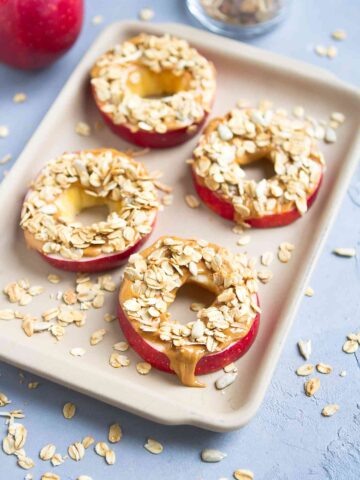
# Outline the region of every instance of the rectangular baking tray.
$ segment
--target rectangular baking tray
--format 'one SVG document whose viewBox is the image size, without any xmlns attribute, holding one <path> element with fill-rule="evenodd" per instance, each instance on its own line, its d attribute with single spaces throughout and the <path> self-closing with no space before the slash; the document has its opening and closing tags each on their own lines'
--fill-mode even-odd
<svg viewBox="0 0 360 480">
<path fill-rule="evenodd" d="M 357 91 L 321 69 L 186 26 L 174 24 L 151 25 L 135 22 L 120 22 L 107 27 L 91 47 L 71 76 L 1 187 L 0 204 L 4 207 L 0 218 L 2 259 L 0 269 L 0 288 L 10 281 L 26 277 L 33 284 L 46 285 L 46 291 L 26 307 L 18 308 L 38 316 L 46 309 L 57 303 L 49 296 L 74 285 L 74 274 L 60 273 L 64 280 L 58 285 L 49 285 L 45 276 L 52 270 L 34 252 L 27 250 L 18 222 L 22 201 L 31 178 L 49 159 L 66 151 L 84 148 L 112 147 L 125 151 L 130 146 L 106 129 L 94 130 L 90 137 L 80 137 L 73 131 L 78 121 L 85 121 L 92 125 L 100 118 L 89 93 L 89 70 L 98 56 L 110 47 L 142 31 L 157 34 L 168 32 L 187 39 L 215 63 L 218 76 L 217 95 L 212 115 L 224 114 L 240 98 L 247 98 L 255 104 L 261 99 L 270 99 L 279 107 L 291 108 L 302 104 L 308 113 L 319 119 L 326 119 L 332 111 L 342 111 L 346 116 L 346 123 L 340 127 L 337 144 L 322 147 L 327 163 L 326 175 L 318 198 L 311 210 L 300 220 L 289 226 L 275 229 L 251 231 L 252 242 L 246 248 L 250 255 L 258 256 L 265 251 L 276 251 L 282 240 L 294 243 L 296 248 L 290 263 L 285 265 L 276 260 L 271 267 L 275 277 L 268 285 L 261 287 L 260 297 L 263 310 L 259 335 L 251 350 L 237 362 L 239 373 L 236 382 L 221 392 L 214 389 L 214 382 L 221 372 L 206 376 L 207 389 L 194 389 L 181 386 L 175 376 L 153 370 L 148 376 L 139 376 L 134 366 L 139 357 L 133 352 L 128 353 L 133 363 L 129 368 L 113 369 L 108 362 L 113 344 L 123 338 L 117 323 L 105 324 L 102 317 L 105 312 L 115 313 L 117 295 L 108 295 L 104 310 L 89 311 L 87 323 L 83 328 L 69 327 L 63 340 L 57 343 L 47 332 L 29 338 L 24 335 L 18 320 L 0 322 L 0 358 L 7 362 L 146 418 L 165 424 L 189 424 L 216 431 L 230 431 L 245 425 L 259 408 L 271 378 L 310 274 L 345 191 L 359 155 L 359 121 L 360 97 Z M 231 223 L 220 218 L 203 206 L 193 210 L 184 203 L 184 195 L 194 191 L 186 162 L 196 143 L 195 139 L 179 147 L 160 151 L 154 150 L 139 159 L 151 170 L 162 170 L 164 182 L 174 187 L 174 203 L 161 212 L 152 240 L 164 234 L 204 238 L 235 250 L 237 237 L 231 230 Z M 189 295 L 181 294 L 173 310 L 179 321 L 189 321 L 194 314 L 188 310 Z M 104 326 L 109 330 L 103 342 L 93 347 L 88 344 L 92 331 Z M 71 347 L 84 347 L 87 353 L 79 359 L 68 354 Z M 10 308 L 8 301 L 2 295 L 0 308 Z M 113 276 L 120 282 L 122 270 L 117 270 Z"/>
</svg>

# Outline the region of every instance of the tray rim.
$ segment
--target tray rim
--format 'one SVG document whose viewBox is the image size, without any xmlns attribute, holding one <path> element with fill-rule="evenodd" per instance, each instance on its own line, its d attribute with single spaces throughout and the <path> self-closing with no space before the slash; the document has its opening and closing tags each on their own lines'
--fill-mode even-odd
<svg viewBox="0 0 360 480">
<path fill-rule="evenodd" d="M 231 431 L 244 426 L 256 413 L 263 399 L 273 374 L 302 297 L 301 293 L 317 261 L 328 233 L 334 221 L 349 182 L 357 164 L 357 159 L 360 153 L 360 128 L 354 138 L 343 165 L 341 173 L 334 183 L 322 215 L 324 218 L 317 227 L 311 249 L 311 257 L 301 270 L 301 279 L 296 288 L 299 293 L 291 293 L 282 312 L 284 320 L 280 323 L 270 342 L 276 344 L 276 348 L 269 347 L 267 354 L 269 358 L 264 361 L 264 367 L 258 376 L 252 397 L 241 407 L 233 412 L 224 414 L 215 420 L 205 414 L 194 413 L 189 405 L 164 418 L 158 414 L 143 410 L 145 403 L 136 396 L 136 387 L 130 396 L 137 400 L 138 406 L 132 405 L 131 399 L 115 401 L 102 393 L 98 385 L 97 391 L 90 390 L 80 378 L 62 381 L 50 372 L 28 362 L 32 352 L 36 347 L 24 347 L 21 356 L 18 351 L 15 358 L 14 351 L 14 343 L 9 339 L 0 337 L 3 344 L 0 353 L 1 360 L 26 369 L 50 380 L 151 420 L 168 425 L 188 424 L 215 431 Z M 71 74 L 37 128 L 25 146 L 9 174 L 0 187 L 0 196 L 4 194 L 10 179 L 15 178 L 32 147 L 41 137 L 41 130 L 66 95 L 73 82 L 92 55 L 92 50 L 98 41 L 112 30 L 135 29 L 156 33 L 170 31 L 176 35 L 193 40 L 220 54 L 228 53 L 255 63 L 259 62 L 276 70 L 303 77 L 316 83 L 322 83 L 352 95 L 360 108 L 360 91 L 322 68 L 275 53 L 213 34 L 196 28 L 175 23 L 162 23 L 146 24 L 135 21 L 122 21 L 112 23 L 100 32 Z M 235 45 L 238 50 L 234 52 Z"/>
</svg>

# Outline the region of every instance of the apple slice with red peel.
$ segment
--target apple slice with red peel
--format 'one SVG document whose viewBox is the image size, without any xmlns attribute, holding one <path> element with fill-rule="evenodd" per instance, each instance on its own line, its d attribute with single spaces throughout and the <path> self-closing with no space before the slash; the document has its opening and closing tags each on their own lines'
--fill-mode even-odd
<svg viewBox="0 0 360 480">
<path fill-rule="evenodd" d="M 151 226 L 151 232 L 140 239 L 132 246 L 123 251 L 109 254 L 105 254 L 92 258 L 86 257 L 80 260 L 74 260 L 66 259 L 62 257 L 53 255 L 49 255 L 39 252 L 42 258 L 55 268 L 61 269 L 66 271 L 88 273 L 105 271 L 114 269 L 126 263 L 130 255 L 135 253 L 144 245 L 151 235 L 152 231 L 155 226 L 156 220 L 156 216 Z"/>
<path fill-rule="evenodd" d="M 97 106 L 105 122 L 115 134 L 128 142 L 141 147 L 148 148 L 170 148 L 181 144 L 189 140 L 201 130 L 206 120 L 208 113 L 205 114 L 201 122 L 192 124 L 190 127 L 185 127 L 169 130 L 164 133 L 157 133 L 157 132 L 141 130 L 133 131 L 130 126 L 123 124 L 115 124 L 110 115 L 103 111 L 92 88 Z"/>
<path fill-rule="evenodd" d="M 247 352 L 254 342 L 258 332 L 260 323 L 260 314 L 258 313 L 254 319 L 252 324 L 247 334 L 242 338 L 234 342 L 221 351 L 208 354 L 202 357 L 197 364 L 195 370 L 195 375 L 205 375 L 219 370 L 243 356 Z M 118 308 L 118 318 L 120 326 L 129 344 L 141 357 L 155 368 L 168 373 L 175 373 L 170 367 L 170 361 L 167 355 L 158 349 L 155 343 L 150 342 L 137 332 L 119 301 Z"/>
<path fill-rule="evenodd" d="M 236 221 L 236 213 L 233 204 L 204 185 L 203 179 L 192 170 L 192 174 L 196 191 L 201 199 L 209 208 L 222 217 L 232 221 Z M 245 218 L 243 220 L 252 227 L 257 228 L 268 228 L 285 226 L 293 222 L 302 216 L 296 207 L 291 208 L 293 209 L 283 211 L 281 213 L 267 214 L 261 217 Z M 323 174 L 321 174 L 318 182 L 312 193 L 307 196 L 307 208 L 310 209 L 318 194 L 322 182 Z"/>
</svg>

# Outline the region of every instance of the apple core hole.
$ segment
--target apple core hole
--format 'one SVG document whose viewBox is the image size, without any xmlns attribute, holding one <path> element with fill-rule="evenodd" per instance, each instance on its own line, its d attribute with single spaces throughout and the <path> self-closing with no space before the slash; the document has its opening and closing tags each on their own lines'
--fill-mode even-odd
<svg viewBox="0 0 360 480">
<path fill-rule="evenodd" d="M 245 165 L 241 165 L 241 167 L 245 172 L 248 179 L 258 182 L 263 179 L 269 179 L 275 175 L 275 171 L 273 165 L 271 161 L 265 157 L 262 157 L 257 160 Z"/>
<path fill-rule="evenodd" d="M 84 208 L 76 215 L 74 221 L 81 222 L 84 226 L 99 222 L 106 221 L 106 219 L 109 214 L 109 209 L 107 205 L 98 205 Z"/>
<path fill-rule="evenodd" d="M 196 321 L 196 312 L 194 312 L 190 309 L 191 303 L 196 303 L 203 304 L 207 308 L 214 302 L 216 295 L 208 290 L 196 284 L 184 284 L 178 291 L 175 301 L 170 305 L 169 310 L 172 319 L 182 324 L 186 324 L 190 321 Z"/>
</svg>

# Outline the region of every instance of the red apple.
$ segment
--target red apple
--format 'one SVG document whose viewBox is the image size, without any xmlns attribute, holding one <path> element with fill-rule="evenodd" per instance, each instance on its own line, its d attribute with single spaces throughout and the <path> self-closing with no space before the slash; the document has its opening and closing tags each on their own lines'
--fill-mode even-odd
<svg viewBox="0 0 360 480">
<path fill-rule="evenodd" d="M 195 188 L 199 196 L 208 207 L 216 213 L 226 219 L 235 221 L 236 213 L 233 204 L 215 192 L 206 187 L 201 177 L 199 176 L 192 169 L 192 172 Z M 269 214 L 259 217 L 248 218 L 244 219 L 248 224 L 255 228 L 267 228 L 285 226 L 293 222 L 302 216 L 301 215 L 295 206 L 293 209 L 279 213 Z M 321 174 L 319 180 L 316 186 L 307 198 L 307 207 L 309 209 L 315 200 L 319 191 L 321 184 L 323 175 Z"/>
<path fill-rule="evenodd" d="M 208 354 L 201 358 L 196 367 L 195 371 L 195 375 L 199 375 L 208 374 L 219 370 L 238 359 L 246 353 L 253 343 L 258 332 L 260 320 L 260 314 L 257 314 L 247 335 L 231 344 L 223 350 L 215 353 Z M 138 332 L 137 332 L 122 306 L 121 302 L 118 303 L 118 319 L 123 332 L 128 342 L 135 351 L 146 361 L 156 368 L 168 373 L 174 373 L 170 366 L 169 358 L 153 344 L 148 341 Z"/>
<path fill-rule="evenodd" d="M 83 19 L 83 0 L 0 0 L 0 61 L 16 68 L 31 69 L 41 68 L 51 63 L 61 56 L 73 45 L 81 30 Z"/>
</svg>

